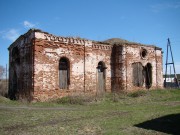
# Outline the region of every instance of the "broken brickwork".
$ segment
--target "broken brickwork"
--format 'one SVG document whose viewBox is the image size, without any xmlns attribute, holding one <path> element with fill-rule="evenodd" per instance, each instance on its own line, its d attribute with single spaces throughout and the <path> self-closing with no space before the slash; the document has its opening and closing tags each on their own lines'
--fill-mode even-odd
<svg viewBox="0 0 180 135">
<path fill-rule="evenodd" d="M 12 99 L 24 99 L 42 101 L 59 98 L 70 95 L 89 94 L 95 95 L 104 93 L 105 92 L 114 92 L 129 91 L 143 89 L 149 89 L 162 88 L 162 51 L 160 48 L 153 46 L 147 46 L 135 43 L 127 43 L 111 44 L 103 42 L 99 42 L 77 38 L 68 38 L 56 36 L 42 31 L 41 30 L 31 29 L 25 34 L 19 37 L 9 48 L 9 61 L 10 65 L 9 72 L 9 97 Z"/>
</svg>

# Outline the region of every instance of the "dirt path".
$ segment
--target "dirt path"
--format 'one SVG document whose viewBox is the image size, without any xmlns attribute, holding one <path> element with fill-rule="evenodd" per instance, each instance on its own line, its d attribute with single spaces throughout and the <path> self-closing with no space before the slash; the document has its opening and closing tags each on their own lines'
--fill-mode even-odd
<svg viewBox="0 0 180 135">
<path fill-rule="evenodd" d="M 70 107 L 40 107 L 36 106 L 38 107 L 26 106 L 10 106 L 0 105 L 0 110 L 4 109 L 8 110 L 6 109 L 11 110 L 19 110 L 23 109 L 32 110 L 78 110 L 76 108 Z"/>
</svg>

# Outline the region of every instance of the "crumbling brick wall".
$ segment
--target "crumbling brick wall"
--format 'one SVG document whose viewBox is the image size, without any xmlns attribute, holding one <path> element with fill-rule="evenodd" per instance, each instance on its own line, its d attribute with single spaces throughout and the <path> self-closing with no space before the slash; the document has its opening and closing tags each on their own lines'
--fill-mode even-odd
<svg viewBox="0 0 180 135">
<path fill-rule="evenodd" d="M 136 90 L 149 88 L 151 89 L 160 88 L 164 87 L 162 85 L 163 82 L 162 77 L 163 76 L 162 71 L 162 53 L 161 49 L 154 46 L 135 45 L 127 45 L 126 48 L 126 75 L 127 73 L 126 89 L 129 90 Z M 135 63 L 139 63 L 137 62 L 141 63 L 144 69 L 145 70 L 148 64 L 151 65 L 151 73 L 149 76 L 152 82 L 151 81 L 151 86 L 146 86 L 146 76 L 144 79 L 143 85 L 139 87 L 133 85 L 133 73 L 132 64 Z M 143 50 L 147 51 L 144 57 L 143 55 L 141 54 Z M 146 73 L 146 71 L 143 71 L 144 76 Z"/>
<path fill-rule="evenodd" d="M 103 42 L 99 42 L 77 38 L 68 38 L 56 36 L 39 30 L 31 30 L 16 40 L 9 48 L 10 60 L 10 71 L 9 77 L 10 81 L 9 86 L 9 94 L 11 99 L 16 98 L 25 98 L 29 100 L 46 101 L 44 100 L 60 98 L 68 95 L 91 94 L 101 94 L 105 92 L 117 92 L 133 90 L 162 88 L 162 50 L 154 46 L 147 46 L 140 44 L 129 44 L 125 43 L 117 44 L 110 44 Z M 18 50 L 18 57 L 12 53 L 15 48 Z M 138 79 L 136 80 L 136 75 Z"/>
<path fill-rule="evenodd" d="M 72 38 L 67 38 L 59 37 L 58 39 L 52 35 L 47 35 L 43 33 L 37 33 L 37 36 L 35 40 L 34 61 L 34 98 L 38 100 L 45 100 L 51 98 L 56 98 L 81 93 L 89 93 L 96 94 L 98 88 L 97 87 L 98 83 L 97 76 L 97 66 L 100 61 L 104 62 L 106 67 L 105 84 L 105 91 L 111 91 L 111 69 L 110 65 L 111 51 L 111 45 L 104 45 L 94 42 L 87 40 L 78 39 Z M 59 63 L 60 59 L 64 57 L 68 59 L 70 64 L 70 70 L 69 68 L 70 76 L 70 80 L 69 84 L 68 89 L 64 90 L 65 89 L 60 89 L 59 84 Z"/>
<path fill-rule="evenodd" d="M 126 61 L 125 57 L 126 53 L 125 50 L 125 46 L 121 45 L 114 45 L 112 49 L 111 56 L 111 79 L 112 91 L 117 92 L 121 92 L 121 91 L 126 89 L 125 87 L 126 75 L 126 71 L 125 73 L 126 67 Z"/>
</svg>

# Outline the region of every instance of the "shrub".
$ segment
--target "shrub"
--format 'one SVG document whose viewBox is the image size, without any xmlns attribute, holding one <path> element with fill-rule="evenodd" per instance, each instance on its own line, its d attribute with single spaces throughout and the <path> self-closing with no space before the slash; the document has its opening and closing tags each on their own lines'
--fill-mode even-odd
<svg viewBox="0 0 180 135">
<path fill-rule="evenodd" d="M 89 97 L 77 96 L 66 96 L 68 97 L 63 97 L 56 100 L 55 101 L 56 103 L 61 104 L 77 104 L 82 105 L 87 102 L 91 102 L 93 99 Z"/>
<path fill-rule="evenodd" d="M 148 93 L 146 91 L 140 90 L 139 91 L 133 92 L 128 94 L 129 97 L 137 97 L 144 96 Z"/>
<path fill-rule="evenodd" d="M 6 80 L 0 80 L 0 96 L 2 96 L 7 97 L 8 91 L 7 87 L 7 83 Z"/>
</svg>

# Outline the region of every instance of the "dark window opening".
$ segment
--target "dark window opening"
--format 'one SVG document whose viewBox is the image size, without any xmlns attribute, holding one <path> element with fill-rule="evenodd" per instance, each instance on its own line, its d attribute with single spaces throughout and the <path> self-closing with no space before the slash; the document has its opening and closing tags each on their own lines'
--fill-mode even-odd
<svg viewBox="0 0 180 135">
<path fill-rule="evenodd" d="M 103 62 L 99 62 L 98 65 L 97 70 L 98 68 L 98 72 L 105 72 L 103 71 L 107 68 L 105 68 L 105 64 Z"/>
<path fill-rule="evenodd" d="M 12 58 L 13 62 L 18 63 L 16 64 L 20 64 L 20 55 L 19 50 L 16 46 L 14 49 L 13 47 L 12 54 Z"/>
<path fill-rule="evenodd" d="M 141 56 L 142 58 L 146 58 L 147 54 L 147 50 L 146 49 L 142 49 L 141 52 Z"/>
<path fill-rule="evenodd" d="M 69 60 L 66 58 L 64 57 L 60 59 L 59 64 L 59 85 L 60 89 L 68 89 L 70 83 L 69 68 Z"/>
</svg>

